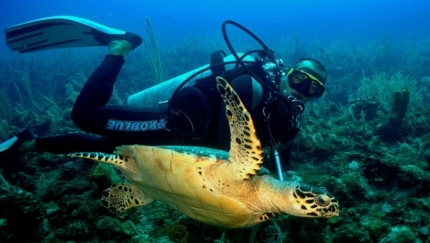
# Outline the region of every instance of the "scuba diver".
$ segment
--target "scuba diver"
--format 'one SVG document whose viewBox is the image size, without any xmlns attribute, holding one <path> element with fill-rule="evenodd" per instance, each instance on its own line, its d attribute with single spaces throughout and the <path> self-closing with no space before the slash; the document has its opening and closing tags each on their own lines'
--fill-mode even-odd
<svg viewBox="0 0 430 243">
<path fill-rule="evenodd" d="M 108 46 L 108 52 L 101 64 L 89 77 L 76 100 L 71 115 L 73 122 L 82 130 L 99 136 L 87 134 L 70 134 L 52 137 L 34 138 L 30 129 L 25 129 L 10 139 L 0 144 L 0 158 L 29 151 L 57 153 L 83 152 L 96 151 L 110 153 L 118 146 L 123 144 L 204 146 L 219 149 L 228 150 L 230 142 L 230 134 L 224 105 L 216 87 L 215 76 L 221 76 L 230 82 L 251 115 L 259 138 L 263 146 L 270 148 L 274 155 L 264 161 L 263 166 L 272 172 L 281 169 L 288 177 L 300 179 L 290 166 L 290 157 L 293 143 L 300 132 L 299 117 L 305 108 L 304 104 L 323 95 L 325 91 L 324 84 L 327 78 L 326 68 L 319 62 L 310 58 L 299 59 L 289 68 L 284 67 L 282 61 L 274 58 L 273 53 L 258 38 L 248 31 L 262 45 L 264 50 L 258 52 L 253 61 L 245 61 L 234 51 L 226 37 L 226 42 L 236 59 L 237 67 L 226 70 L 224 61 L 225 53 L 220 50 L 211 54 L 210 76 L 197 79 L 192 85 L 180 85 L 167 102 L 161 102 L 157 105 L 149 107 L 139 107 L 127 105 L 106 105 L 112 94 L 117 76 L 125 62 L 125 56 L 142 43 L 141 37 L 132 33 L 111 28 L 85 19 L 69 16 L 57 16 L 33 21 L 5 29 L 7 42 L 11 49 L 22 53 L 62 47 L 89 46 Z M 223 25 L 223 34 L 227 24 L 233 24 L 247 31 L 243 26 L 231 21 L 226 21 Z M 33 38 L 32 32 L 41 30 L 42 34 Z M 31 37 L 22 38 L 23 34 Z"/>
</svg>

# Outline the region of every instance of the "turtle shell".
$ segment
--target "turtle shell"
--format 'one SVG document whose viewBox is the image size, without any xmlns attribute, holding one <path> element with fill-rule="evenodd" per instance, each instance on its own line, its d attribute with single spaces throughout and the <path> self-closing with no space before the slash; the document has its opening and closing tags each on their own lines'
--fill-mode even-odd
<svg viewBox="0 0 430 243">
<path fill-rule="evenodd" d="M 249 197 L 250 185 L 243 180 L 239 185 L 238 181 L 231 180 L 228 174 L 223 173 L 230 163 L 225 159 L 229 156 L 227 152 L 205 148 L 172 146 L 168 147 L 155 147 L 135 145 L 124 145 L 117 150 L 117 154 L 128 157 L 128 163 L 121 169 L 128 179 L 130 184 L 138 188 L 145 196 L 162 201 L 175 209 L 196 220 L 206 224 L 225 227 L 244 227 L 253 222 L 258 215 L 249 210 L 247 205 L 237 199 L 240 198 Z M 244 191 L 247 195 L 241 195 Z M 200 153 L 206 155 L 201 157 Z"/>
</svg>

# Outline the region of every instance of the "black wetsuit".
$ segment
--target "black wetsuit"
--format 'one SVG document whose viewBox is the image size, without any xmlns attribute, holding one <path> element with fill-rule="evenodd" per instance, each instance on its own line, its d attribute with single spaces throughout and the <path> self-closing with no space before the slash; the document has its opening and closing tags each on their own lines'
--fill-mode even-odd
<svg viewBox="0 0 430 243">
<path fill-rule="evenodd" d="M 194 86 L 208 101 L 208 107 L 201 105 L 208 109 L 206 120 L 197 116 L 203 112 L 199 110 L 194 112 L 197 118 L 193 118 L 192 114 L 188 111 L 190 119 L 202 119 L 203 122 L 197 121 L 193 127 L 203 127 L 202 132 L 198 136 L 181 131 L 180 124 L 178 128 L 167 121 L 168 118 L 166 104 L 155 107 L 136 107 L 125 105 L 114 105 L 106 106 L 111 96 L 117 76 L 125 62 L 123 56 L 107 55 L 101 64 L 88 79 L 76 101 L 71 114 L 72 119 L 79 128 L 86 132 L 100 135 L 102 137 L 85 134 L 74 134 L 36 139 L 35 148 L 37 152 L 65 153 L 83 151 L 97 151 L 111 153 L 118 146 L 124 144 L 165 145 L 179 144 L 205 146 L 221 149 L 228 150 L 230 142 L 230 133 L 222 101 L 216 88 L 214 77 L 210 77 L 196 81 Z M 270 109 L 266 103 L 269 93 L 265 87 L 261 87 L 261 98 L 257 104 L 255 100 L 252 77 L 241 68 L 225 71 L 222 76 L 229 81 L 252 116 L 259 138 L 264 146 L 271 146 L 271 140 L 275 142 L 288 143 L 298 134 L 297 121 L 291 114 L 280 111 L 274 107 Z M 284 171 L 291 169 L 289 164 L 291 149 L 291 144 L 279 152 Z M 259 63 L 249 66 L 254 73 L 267 82 L 266 74 Z M 264 166 L 272 171 L 276 169 L 274 163 L 265 162 Z M 187 95 L 181 97 L 180 108 L 187 104 Z M 188 100 L 191 105 L 195 102 L 194 97 Z M 265 117 L 269 111 L 270 110 L 270 120 Z M 190 107 L 191 112 L 195 107 Z"/>
</svg>

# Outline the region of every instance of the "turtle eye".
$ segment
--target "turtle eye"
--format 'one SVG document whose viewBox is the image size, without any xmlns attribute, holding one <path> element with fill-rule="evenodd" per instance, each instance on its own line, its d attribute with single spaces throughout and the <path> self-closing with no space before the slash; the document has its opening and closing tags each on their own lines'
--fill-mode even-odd
<svg viewBox="0 0 430 243">
<path fill-rule="evenodd" d="M 316 197 L 316 201 L 318 205 L 323 206 L 328 206 L 330 203 L 330 197 L 329 197 L 326 195 L 319 195 Z"/>
</svg>

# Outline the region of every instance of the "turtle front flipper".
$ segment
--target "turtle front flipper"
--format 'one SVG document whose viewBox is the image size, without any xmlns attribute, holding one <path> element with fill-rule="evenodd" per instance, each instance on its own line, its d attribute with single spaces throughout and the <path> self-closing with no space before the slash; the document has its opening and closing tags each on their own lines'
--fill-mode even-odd
<svg viewBox="0 0 430 243">
<path fill-rule="evenodd" d="M 249 179 L 258 173 L 262 166 L 263 162 L 262 150 L 260 141 L 257 137 L 253 122 L 250 114 L 247 110 L 237 94 L 225 79 L 221 77 L 217 77 L 217 86 L 226 106 L 226 115 L 229 123 L 231 136 L 231 142 L 229 154 L 229 160 L 231 163 L 228 170 L 236 180 L 244 180 Z"/>
<path fill-rule="evenodd" d="M 154 201 L 154 199 L 146 196 L 143 193 L 139 188 L 131 184 L 113 184 L 110 188 L 106 189 L 103 193 L 102 202 L 105 207 L 110 209 L 114 209 L 121 212 L 133 207 L 143 206 L 148 204 Z"/>
</svg>

